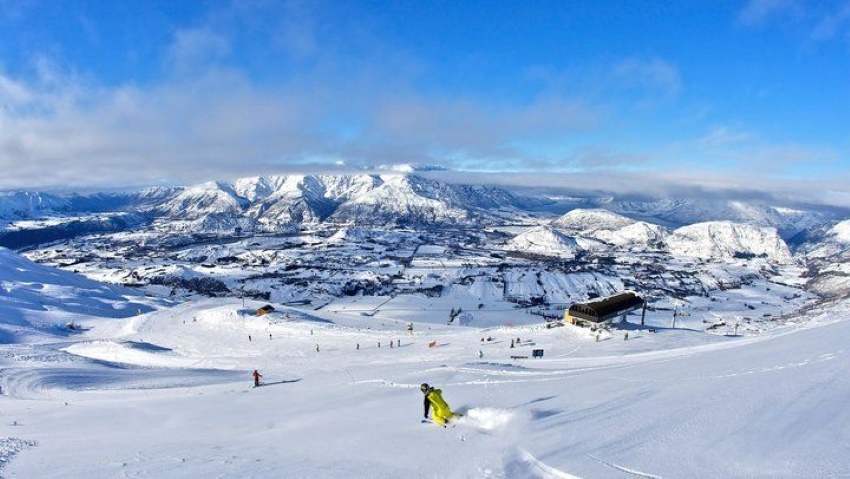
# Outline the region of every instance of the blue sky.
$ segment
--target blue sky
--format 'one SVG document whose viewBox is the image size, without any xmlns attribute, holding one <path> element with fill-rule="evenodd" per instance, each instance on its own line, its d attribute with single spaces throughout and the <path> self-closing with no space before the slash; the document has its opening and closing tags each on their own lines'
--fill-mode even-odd
<svg viewBox="0 0 850 479">
<path fill-rule="evenodd" d="M 131 2 L 0 0 L 0 189 L 188 183 L 274 173 L 359 170 L 397 163 L 435 164 L 474 174 L 486 173 L 490 181 L 556 185 L 571 182 L 585 187 L 640 192 L 644 189 L 759 191 L 850 206 L 847 180 L 850 169 L 850 0 L 654 1 L 432 1 L 135 1 Z"/>
</svg>

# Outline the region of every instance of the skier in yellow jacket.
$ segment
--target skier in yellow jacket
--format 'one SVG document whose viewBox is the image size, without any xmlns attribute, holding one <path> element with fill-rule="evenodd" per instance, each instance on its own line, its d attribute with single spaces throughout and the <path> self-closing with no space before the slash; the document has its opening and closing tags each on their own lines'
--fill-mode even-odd
<svg viewBox="0 0 850 479">
<path fill-rule="evenodd" d="M 428 420 L 429 411 L 433 405 L 433 421 L 444 426 L 449 420 L 458 415 L 453 412 L 442 396 L 442 391 L 430 386 L 426 383 L 422 383 L 420 389 L 424 395 L 424 417 Z"/>
</svg>

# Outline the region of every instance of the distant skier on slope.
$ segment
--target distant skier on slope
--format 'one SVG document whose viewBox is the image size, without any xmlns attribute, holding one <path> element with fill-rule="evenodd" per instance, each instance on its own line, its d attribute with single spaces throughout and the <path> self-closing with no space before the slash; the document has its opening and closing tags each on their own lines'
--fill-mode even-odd
<svg viewBox="0 0 850 479">
<path fill-rule="evenodd" d="M 453 412 L 442 396 L 442 391 L 431 386 L 426 383 L 422 383 L 420 389 L 424 395 L 424 418 L 428 419 L 430 410 L 433 405 L 433 421 L 445 427 L 445 424 L 458 414 Z"/>
<path fill-rule="evenodd" d="M 254 386 L 259 388 L 260 384 L 260 378 L 263 376 L 255 369 L 252 374 L 252 375 L 254 379 Z"/>
</svg>

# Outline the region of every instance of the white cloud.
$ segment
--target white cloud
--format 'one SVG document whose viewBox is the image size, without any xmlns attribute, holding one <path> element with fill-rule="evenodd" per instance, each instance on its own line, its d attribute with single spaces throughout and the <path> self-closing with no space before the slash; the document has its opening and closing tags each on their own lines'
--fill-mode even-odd
<svg viewBox="0 0 850 479">
<path fill-rule="evenodd" d="M 682 88 L 682 82 L 680 73 L 677 67 L 665 60 L 658 58 L 643 59 L 639 58 L 630 58 L 615 64 L 613 68 L 613 74 L 616 80 L 623 86 L 641 89 L 669 98 L 678 95 Z"/>
<path fill-rule="evenodd" d="M 839 0 L 827 2 L 810 0 L 750 0 L 739 12 L 738 19 L 743 25 L 753 27 L 763 26 L 769 24 L 792 23 L 797 29 L 801 29 L 804 34 L 805 41 L 827 41 L 837 39 L 850 40 L 850 0 Z"/>
<path fill-rule="evenodd" d="M 732 144 L 737 144 L 758 138 L 756 133 L 735 127 L 726 125 L 714 127 L 709 133 L 697 140 L 697 143 L 705 147 L 715 147 L 726 146 Z"/>
<path fill-rule="evenodd" d="M 11 110 L 16 109 L 23 105 L 30 104 L 33 100 L 33 93 L 22 83 L 2 75 L 0 75 L 0 111 Z"/>
<path fill-rule="evenodd" d="M 230 53 L 231 47 L 228 39 L 221 35 L 206 28 L 180 30 L 176 32 L 168 53 L 169 66 L 177 72 L 185 74 L 218 62 Z"/>
<path fill-rule="evenodd" d="M 542 192 L 614 194 L 626 197 L 647 198 L 711 198 L 740 199 L 755 198 L 775 201 L 780 204 L 798 203 L 831 205 L 850 208 L 850 190 L 842 179 L 822 180 L 813 180 L 802 178 L 766 178 L 741 175 L 737 172 L 726 172 L 696 168 L 691 163 L 677 168 L 670 168 L 664 171 L 618 171 L 614 169 L 590 172 L 559 173 L 555 172 L 474 173 L 468 172 L 446 172 L 424 173 L 428 176 L 448 182 L 486 184 L 524 188 L 532 192 Z"/>
<path fill-rule="evenodd" d="M 850 39 L 850 1 L 846 1 L 841 4 L 833 11 L 826 12 L 823 16 L 819 18 L 812 31 L 812 38 L 815 40 L 829 40 L 839 36 L 844 35 L 846 39 Z"/>
<path fill-rule="evenodd" d="M 175 77 L 164 83 L 147 87 L 127 85 L 111 88 L 74 82 L 26 83 L 0 74 L 0 164 L 5 170 L 0 187 L 135 183 L 171 178 L 182 182 L 256 174 L 323 158 L 344 159 L 351 167 L 365 162 L 434 161 L 457 155 L 473 158 L 517 157 L 515 143 L 530 139 L 545 142 L 595 126 L 603 114 L 592 107 L 570 98 L 542 97 L 523 105 L 495 105 L 456 99 L 436 100 L 403 88 L 385 91 L 386 83 L 364 78 L 327 78 L 315 83 L 311 72 L 280 86 L 257 86 L 238 71 L 211 66 L 197 74 Z M 192 40 L 181 45 L 210 45 Z"/>
<path fill-rule="evenodd" d="M 389 96 L 378 107 L 373 121 L 369 123 L 366 134 L 380 141 L 390 141 L 399 145 L 407 145 L 423 151 L 463 151 L 493 155 L 500 151 L 513 152 L 512 142 L 534 138 L 545 140 L 560 134 L 585 130 L 599 124 L 605 112 L 576 100 L 559 97 L 540 97 L 525 105 L 484 104 L 467 100 L 445 99 L 437 100 L 415 95 L 404 97 Z"/>
<path fill-rule="evenodd" d="M 744 161 L 752 165 L 757 171 L 769 168 L 772 173 L 779 175 L 785 174 L 800 166 L 806 166 L 806 170 L 815 170 L 819 166 L 823 168 L 828 168 L 832 165 L 838 165 L 841 155 L 835 148 L 791 143 L 778 143 L 774 144 L 761 144 L 752 151 L 747 153 L 743 153 Z"/>
<path fill-rule="evenodd" d="M 317 20 L 313 14 L 313 10 L 307 2 L 293 1 L 285 4 L 281 20 L 273 36 L 273 40 L 283 46 L 290 54 L 299 59 L 303 59 L 314 56 L 320 49 L 318 34 Z"/>
<path fill-rule="evenodd" d="M 725 190 L 786 192 L 809 198 L 831 190 L 833 198 L 842 198 L 847 186 L 828 178 L 803 191 L 780 177 L 805 164 L 837 168 L 839 153 L 831 148 L 790 144 L 768 144 L 749 131 L 728 124 L 715 127 L 699 141 L 716 157 L 721 155 L 731 162 L 724 167 L 709 162 L 700 170 L 684 150 L 635 152 L 626 146 L 599 146 L 585 140 L 587 146 L 567 148 L 557 142 L 564 137 L 580 138 L 607 120 L 608 111 L 572 98 L 544 95 L 524 104 L 496 104 L 449 98 L 435 99 L 402 87 L 390 89 L 369 77 L 313 82 L 312 72 L 287 85 L 259 87 L 237 71 L 211 67 L 202 74 L 148 87 L 127 85 L 109 88 L 72 81 L 58 81 L 29 83 L 0 74 L 0 188 L 35 188 L 53 186 L 117 186 L 159 183 L 164 179 L 185 183 L 291 171 L 309 172 L 351 170 L 382 163 L 440 163 L 461 166 L 451 159 L 464 158 L 464 168 L 491 171 L 543 171 L 547 174 L 503 173 L 495 176 L 503 181 L 617 191 L 638 194 L 642 191 L 700 192 Z M 523 140 L 544 148 L 546 154 L 530 154 L 522 149 Z M 669 161 L 672 166 L 658 170 L 661 161 Z M 680 154 L 683 161 L 675 163 L 670 158 Z M 589 172 L 565 176 L 566 171 Z"/>
<path fill-rule="evenodd" d="M 25 12 L 37 6 L 37 0 L 0 0 L 0 18 L 17 19 L 21 17 Z"/>
<path fill-rule="evenodd" d="M 739 20 L 746 25 L 756 26 L 771 20 L 785 16 L 797 16 L 801 15 L 804 9 L 804 5 L 798 0 L 750 0 L 739 13 Z"/>
</svg>

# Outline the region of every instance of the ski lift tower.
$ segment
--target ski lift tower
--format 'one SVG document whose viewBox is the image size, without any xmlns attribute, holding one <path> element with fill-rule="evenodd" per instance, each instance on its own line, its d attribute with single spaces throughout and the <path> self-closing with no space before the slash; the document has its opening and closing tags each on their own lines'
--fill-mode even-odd
<svg viewBox="0 0 850 479">
<path fill-rule="evenodd" d="M 685 304 L 685 302 L 679 298 L 675 298 L 671 299 L 674 306 L 671 328 L 675 329 L 676 320 L 679 313 L 679 308 Z"/>
</svg>

